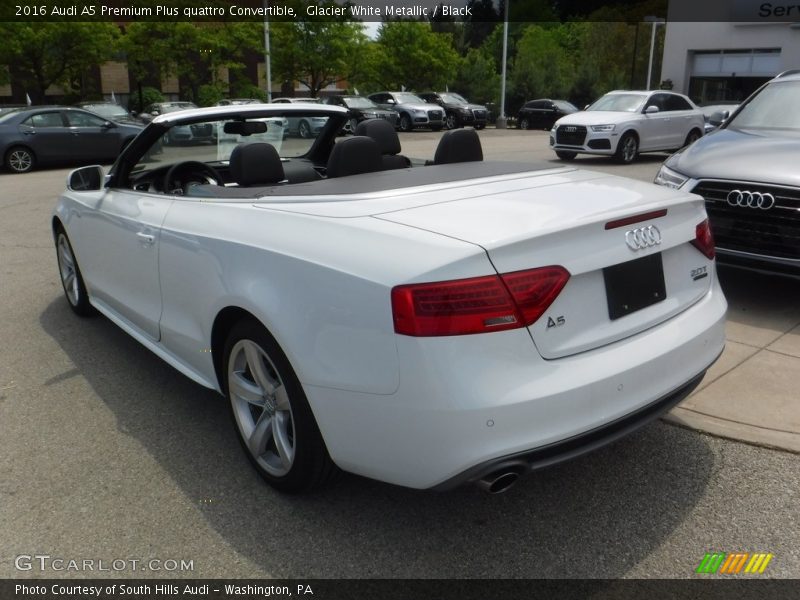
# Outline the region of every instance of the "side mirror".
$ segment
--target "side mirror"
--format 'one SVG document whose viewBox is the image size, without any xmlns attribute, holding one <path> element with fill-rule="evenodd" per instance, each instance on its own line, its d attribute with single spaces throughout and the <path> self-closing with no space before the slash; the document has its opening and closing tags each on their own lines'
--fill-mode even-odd
<svg viewBox="0 0 800 600">
<path fill-rule="evenodd" d="M 390 98 L 386 100 L 387 105 L 388 104 L 390 104 L 392 105 L 396 103 L 394 99 Z"/>
<path fill-rule="evenodd" d="M 103 128 L 107 129 L 111 129 L 116 127 L 116 126 L 113 122 L 109 121 L 105 121 L 103 124 Z"/>
<path fill-rule="evenodd" d="M 79 168 L 70 172 L 67 178 L 67 188 L 72 191 L 84 192 L 89 191 L 98 191 L 102 189 L 104 184 L 104 175 L 103 168 L 97 165 Z"/>
<path fill-rule="evenodd" d="M 719 111 L 715 112 L 709 117 L 708 121 L 711 125 L 718 126 L 726 121 L 730 115 L 730 111 L 727 110 L 723 111 Z"/>
<path fill-rule="evenodd" d="M 585 111 L 586 109 L 587 111 L 590 106 L 590 104 L 586 104 L 583 109 Z"/>
<path fill-rule="evenodd" d="M 659 112 L 659 108 L 657 106 L 653 105 L 648 105 L 650 106 L 647 106 L 644 112 L 646 114 L 654 114 Z"/>
<path fill-rule="evenodd" d="M 137 117 L 139 113 L 136 111 L 130 111 L 131 116 L 133 117 Z"/>
</svg>

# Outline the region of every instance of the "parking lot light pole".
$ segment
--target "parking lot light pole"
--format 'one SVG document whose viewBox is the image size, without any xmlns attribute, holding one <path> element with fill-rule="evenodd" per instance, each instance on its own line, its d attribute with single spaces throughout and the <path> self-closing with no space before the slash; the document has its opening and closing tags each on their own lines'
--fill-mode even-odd
<svg viewBox="0 0 800 600">
<path fill-rule="evenodd" d="M 655 42 L 656 32 L 657 26 L 661 24 L 665 24 L 665 20 L 654 16 L 646 16 L 643 20 L 651 23 L 651 39 L 648 65 L 647 86 L 647 90 L 651 90 L 651 81 L 653 62 Z"/>
<path fill-rule="evenodd" d="M 266 90 L 267 102 L 271 102 L 272 98 L 271 85 L 271 68 L 270 45 L 269 20 L 268 11 L 268 0 L 264 0 L 265 17 L 264 18 L 264 31 L 265 63 Z"/>
<path fill-rule="evenodd" d="M 509 6 L 510 0 L 505 0 L 504 5 L 504 19 L 503 38 L 502 61 L 501 91 L 500 106 L 500 114 L 497 119 L 496 124 L 496 128 L 504 130 L 507 126 L 507 122 L 505 114 L 506 77 L 507 65 L 507 47 Z"/>
</svg>

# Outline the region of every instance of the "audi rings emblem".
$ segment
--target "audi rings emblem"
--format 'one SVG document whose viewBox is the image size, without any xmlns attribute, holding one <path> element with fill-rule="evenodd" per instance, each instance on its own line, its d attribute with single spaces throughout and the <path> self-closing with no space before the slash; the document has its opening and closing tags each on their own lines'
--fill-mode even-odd
<svg viewBox="0 0 800 600">
<path fill-rule="evenodd" d="M 626 232 L 625 236 L 626 244 L 634 251 L 656 246 L 661 244 L 662 240 L 660 230 L 653 224 L 648 226 L 639 228 L 632 230 Z"/>
<path fill-rule="evenodd" d="M 775 199 L 773 195 L 769 193 L 753 192 L 746 190 L 740 190 L 736 189 L 729 192 L 727 196 L 727 201 L 731 206 L 735 206 L 753 208 L 758 208 L 764 210 L 770 210 L 775 204 Z"/>
</svg>

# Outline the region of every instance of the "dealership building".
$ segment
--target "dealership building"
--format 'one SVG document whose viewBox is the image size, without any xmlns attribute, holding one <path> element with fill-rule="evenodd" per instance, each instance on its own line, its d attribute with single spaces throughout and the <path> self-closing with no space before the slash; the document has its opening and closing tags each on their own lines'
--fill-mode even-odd
<svg viewBox="0 0 800 600">
<path fill-rule="evenodd" d="M 686 94 L 698 103 L 728 100 L 741 101 L 765 82 L 783 71 L 800 67 L 800 8 L 794 13 L 781 12 L 779 3 L 747 2 L 742 1 L 726 3 L 726 11 L 698 14 L 691 11 L 698 3 L 687 0 L 671 0 L 666 26 L 661 81 L 672 81 L 673 89 Z M 690 22 L 678 20 L 692 16 L 705 19 L 717 17 L 718 21 L 698 21 Z"/>
</svg>

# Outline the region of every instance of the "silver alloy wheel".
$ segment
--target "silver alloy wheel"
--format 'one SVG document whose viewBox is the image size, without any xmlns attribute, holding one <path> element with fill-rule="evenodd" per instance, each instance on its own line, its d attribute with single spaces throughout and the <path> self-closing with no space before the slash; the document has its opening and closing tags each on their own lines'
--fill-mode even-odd
<svg viewBox="0 0 800 600">
<path fill-rule="evenodd" d="M 622 151 L 622 158 L 625 163 L 631 162 L 635 159 L 638 149 L 638 145 L 636 139 L 633 135 L 628 135 L 621 143 L 623 144 Z"/>
<path fill-rule="evenodd" d="M 520 120 L 519 128 L 525 130 L 529 129 L 530 125 L 529 124 L 529 120 L 526 118 L 524 118 Z"/>
<path fill-rule="evenodd" d="M 454 114 L 451 113 L 446 116 L 446 118 L 445 122 L 447 129 L 455 129 L 457 126 L 457 120 Z"/>
<path fill-rule="evenodd" d="M 298 126 L 299 136 L 304 139 L 307 139 L 311 137 L 311 132 L 309 124 L 305 121 L 301 121 Z"/>
<path fill-rule="evenodd" d="M 228 384 L 233 411 L 237 425 L 249 451 L 260 467 L 272 476 L 283 477 L 291 470 L 295 457 L 295 430 L 293 414 L 286 388 L 272 360 L 256 342 L 242 338 L 231 350 L 228 366 Z"/>
<path fill-rule="evenodd" d="M 33 165 L 33 157 L 30 151 L 23 148 L 16 148 L 11 151 L 8 156 L 8 163 L 11 170 L 20 173 L 29 171 Z"/>
<path fill-rule="evenodd" d="M 72 306 L 77 306 L 80 299 L 80 292 L 75 260 L 66 237 L 63 233 L 59 233 L 57 243 L 57 253 L 59 269 L 66 295 Z"/>
</svg>

